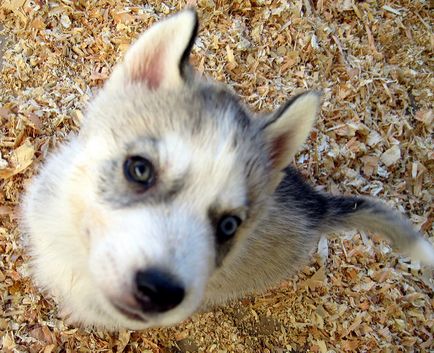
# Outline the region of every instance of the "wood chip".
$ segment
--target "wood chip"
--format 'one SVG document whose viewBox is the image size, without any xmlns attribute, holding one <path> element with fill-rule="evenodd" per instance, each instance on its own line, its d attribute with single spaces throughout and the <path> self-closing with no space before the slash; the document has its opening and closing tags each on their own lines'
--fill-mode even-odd
<svg viewBox="0 0 434 353">
<path fill-rule="evenodd" d="M 401 157 L 401 153 L 400 149 L 398 145 L 394 145 L 383 153 L 380 158 L 383 163 L 388 167 L 396 163 Z"/>
<path fill-rule="evenodd" d="M 33 144 L 27 139 L 24 144 L 12 151 L 10 159 L 10 163 L 12 164 L 12 168 L 8 168 L 0 169 L 0 178 L 6 179 L 24 171 L 28 167 L 30 166 L 33 160 L 34 154 L 35 152 Z"/>
</svg>

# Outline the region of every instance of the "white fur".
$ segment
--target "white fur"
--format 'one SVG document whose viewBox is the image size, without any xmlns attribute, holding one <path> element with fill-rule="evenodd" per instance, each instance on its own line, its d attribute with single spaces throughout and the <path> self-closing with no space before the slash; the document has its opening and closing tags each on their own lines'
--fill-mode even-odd
<svg viewBox="0 0 434 353">
<path fill-rule="evenodd" d="M 408 252 L 411 258 L 416 259 L 420 261 L 424 264 L 428 266 L 434 267 L 434 249 L 430 242 L 424 239 L 420 238 L 418 239 L 417 239 L 415 243 Z"/>
</svg>

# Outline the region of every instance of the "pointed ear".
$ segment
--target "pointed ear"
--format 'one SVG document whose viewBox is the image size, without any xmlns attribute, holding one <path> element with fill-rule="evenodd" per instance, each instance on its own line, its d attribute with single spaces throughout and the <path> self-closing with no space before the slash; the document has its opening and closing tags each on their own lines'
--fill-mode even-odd
<svg viewBox="0 0 434 353">
<path fill-rule="evenodd" d="M 165 19 L 155 24 L 143 33 L 134 44 L 130 47 L 125 55 L 124 62 L 115 69 L 109 83 L 114 85 L 130 83 L 142 83 L 152 90 L 173 87 L 182 83 L 185 78 L 185 72 L 192 47 L 197 34 L 198 26 L 198 20 L 196 12 L 193 8 L 189 8 Z"/>
<path fill-rule="evenodd" d="M 316 92 L 308 92 L 296 96 L 289 101 L 276 111 L 269 119 L 262 128 L 264 132 L 270 151 L 270 156 L 272 163 L 273 169 L 280 171 L 286 167 L 290 162 L 292 158 L 307 138 L 316 119 L 320 104 L 320 94 Z"/>
</svg>

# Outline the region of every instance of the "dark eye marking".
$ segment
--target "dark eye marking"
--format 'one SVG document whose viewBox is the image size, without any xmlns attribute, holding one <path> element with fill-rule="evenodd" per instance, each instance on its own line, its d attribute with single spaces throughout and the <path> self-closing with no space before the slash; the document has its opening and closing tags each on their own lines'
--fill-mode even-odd
<svg viewBox="0 0 434 353">
<path fill-rule="evenodd" d="M 127 158 L 124 162 L 123 167 L 123 172 L 126 179 L 130 182 L 136 183 L 147 189 L 154 185 L 156 180 L 156 176 L 155 169 L 153 165 L 148 159 L 138 156 L 132 156 Z"/>
<path fill-rule="evenodd" d="M 242 222 L 238 216 L 234 215 L 223 215 L 219 220 L 217 224 L 216 234 L 217 236 L 217 240 L 219 243 L 223 243 L 233 238 Z"/>
</svg>

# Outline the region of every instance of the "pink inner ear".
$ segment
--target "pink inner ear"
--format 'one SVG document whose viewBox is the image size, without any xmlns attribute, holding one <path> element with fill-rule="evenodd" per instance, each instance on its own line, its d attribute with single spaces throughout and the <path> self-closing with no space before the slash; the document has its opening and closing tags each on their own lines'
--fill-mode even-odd
<svg viewBox="0 0 434 353">
<path fill-rule="evenodd" d="M 278 136 L 273 139 L 271 143 L 271 147 L 270 160 L 271 158 L 273 168 L 278 168 L 282 166 L 280 166 L 285 160 L 285 155 L 290 152 L 288 152 L 288 138 L 289 140 L 291 134 L 287 133 Z"/>
<path fill-rule="evenodd" d="M 141 82 L 146 83 L 149 89 L 154 90 L 158 89 L 162 82 L 164 77 L 164 71 L 163 67 L 164 63 L 164 47 L 160 46 L 157 46 L 152 53 L 144 53 L 142 58 L 135 59 L 140 61 L 133 64 L 131 72 L 131 80 L 134 82 Z"/>
</svg>

